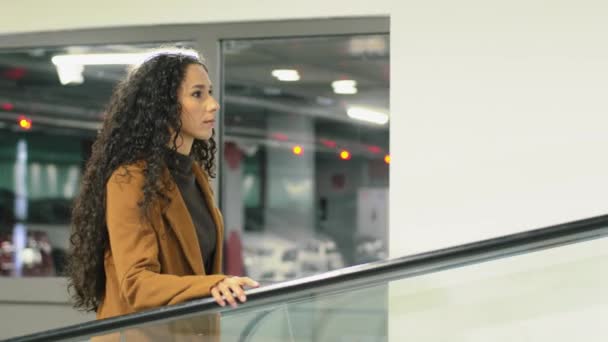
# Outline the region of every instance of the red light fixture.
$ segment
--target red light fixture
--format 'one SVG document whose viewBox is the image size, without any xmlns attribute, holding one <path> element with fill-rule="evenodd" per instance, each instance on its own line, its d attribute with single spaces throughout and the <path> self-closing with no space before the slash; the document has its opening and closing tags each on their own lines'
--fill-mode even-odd
<svg viewBox="0 0 608 342">
<path fill-rule="evenodd" d="M 303 153 L 303 148 L 299 145 L 297 145 L 292 148 L 293 155 L 301 156 Z"/>
<path fill-rule="evenodd" d="M 276 132 L 278 133 L 272 133 L 271 136 L 273 138 L 276 140 L 281 141 L 288 141 L 289 139 L 289 138 L 286 134 L 280 133 Z"/>
<path fill-rule="evenodd" d="M 8 79 L 16 81 L 20 80 L 26 76 L 27 70 L 23 67 L 14 67 L 7 70 L 3 73 L 3 76 Z"/>
<path fill-rule="evenodd" d="M 384 157 L 384 161 L 387 165 L 390 164 L 391 160 L 391 156 L 388 154 Z"/>
<path fill-rule="evenodd" d="M 8 111 L 12 111 L 14 109 L 14 105 L 11 103 L 5 102 L 7 103 L 2 103 L 2 105 L 0 107 L 3 109 L 1 110 Z"/>
<path fill-rule="evenodd" d="M 334 148 L 338 145 L 337 144 L 335 141 L 327 139 L 321 138 L 320 141 L 325 147 L 330 148 Z"/>
<path fill-rule="evenodd" d="M 377 154 L 381 152 L 382 150 L 379 146 L 371 145 L 367 147 L 368 151 L 372 153 Z"/>
<path fill-rule="evenodd" d="M 21 129 L 26 130 L 30 130 L 32 126 L 32 120 L 22 115 L 18 117 L 18 123 Z"/>
<path fill-rule="evenodd" d="M 341 150 L 340 155 L 340 159 L 345 160 L 349 160 L 351 159 L 351 155 L 349 151 L 345 150 Z"/>
</svg>

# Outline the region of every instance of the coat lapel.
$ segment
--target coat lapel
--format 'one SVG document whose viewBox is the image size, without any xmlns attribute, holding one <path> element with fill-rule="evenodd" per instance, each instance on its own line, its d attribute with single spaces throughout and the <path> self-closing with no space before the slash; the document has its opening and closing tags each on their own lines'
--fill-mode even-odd
<svg viewBox="0 0 608 342">
<path fill-rule="evenodd" d="M 169 206 L 164 214 L 171 226 L 180 244 L 186 258 L 192 269 L 195 274 L 200 275 L 205 274 L 203 266 L 202 256 L 195 229 L 192 219 L 181 194 L 176 184 L 172 180 L 172 185 L 168 195 L 170 202 Z M 171 177 L 168 170 L 166 170 L 166 176 Z"/>
<path fill-rule="evenodd" d="M 215 274 L 221 273 L 222 265 L 221 265 L 223 250 L 223 243 L 224 239 L 223 234 L 224 229 L 223 225 L 223 221 L 220 215 L 219 211 L 216 207 L 215 202 L 208 178 L 201 168 L 197 163 L 193 163 L 193 170 L 197 181 L 205 197 L 206 204 L 215 224 L 216 230 L 216 248 L 213 272 Z"/>
</svg>

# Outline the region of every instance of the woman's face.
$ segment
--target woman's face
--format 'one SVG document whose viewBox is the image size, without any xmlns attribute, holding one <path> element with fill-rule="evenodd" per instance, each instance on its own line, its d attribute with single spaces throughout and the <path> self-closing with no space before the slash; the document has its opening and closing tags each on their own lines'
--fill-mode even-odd
<svg viewBox="0 0 608 342">
<path fill-rule="evenodd" d="M 203 140 L 207 140 L 211 138 L 216 118 L 216 114 L 219 108 L 219 104 L 212 95 L 212 85 L 206 70 L 200 65 L 196 64 L 192 64 L 187 67 L 184 79 L 178 93 L 178 99 L 182 107 L 181 118 L 182 125 L 181 130 L 181 137 L 185 144 L 191 145 L 194 139 Z"/>
</svg>

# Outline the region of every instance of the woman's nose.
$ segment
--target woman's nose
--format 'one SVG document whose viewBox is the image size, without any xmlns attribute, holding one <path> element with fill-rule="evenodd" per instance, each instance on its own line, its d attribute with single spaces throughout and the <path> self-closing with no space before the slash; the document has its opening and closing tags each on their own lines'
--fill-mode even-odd
<svg viewBox="0 0 608 342">
<path fill-rule="evenodd" d="M 210 111 L 216 112 L 217 111 L 220 109 L 220 105 L 219 105 L 218 101 L 215 100 L 215 98 L 213 98 L 210 109 Z"/>
</svg>

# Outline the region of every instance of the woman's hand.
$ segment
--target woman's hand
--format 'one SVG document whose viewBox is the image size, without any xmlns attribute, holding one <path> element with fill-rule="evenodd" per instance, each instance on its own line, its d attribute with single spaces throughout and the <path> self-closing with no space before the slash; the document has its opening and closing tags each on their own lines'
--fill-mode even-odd
<svg viewBox="0 0 608 342">
<path fill-rule="evenodd" d="M 227 301 L 233 308 L 237 308 L 237 302 L 236 298 L 242 302 L 246 302 L 246 296 L 244 292 L 244 287 L 246 286 L 255 288 L 259 287 L 259 283 L 247 277 L 228 277 L 221 281 L 211 288 L 211 294 L 216 301 L 220 306 L 224 307 Z"/>
</svg>

